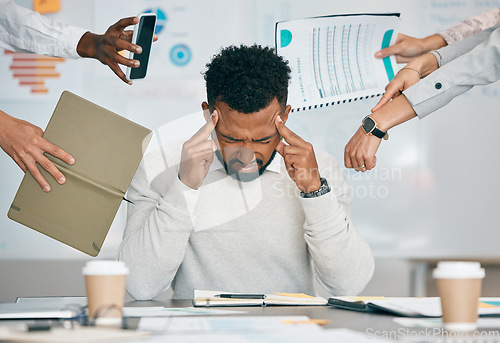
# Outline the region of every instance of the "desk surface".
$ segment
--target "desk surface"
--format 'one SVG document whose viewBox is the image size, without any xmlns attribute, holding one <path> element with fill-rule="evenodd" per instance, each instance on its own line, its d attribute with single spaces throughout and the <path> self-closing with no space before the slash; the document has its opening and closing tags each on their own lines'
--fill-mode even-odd
<svg viewBox="0 0 500 343">
<path fill-rule="evenodd" d="M 326 328 L 346 328 L 365 333 L 367 330 L 382 331 L 396 331 L 402 327 L 393 321 L 394 316 L 390 315 L 365 313 L 347 310 L 336 309 L 329 306 L 268 306 L 264 307 L 258 306 L 247 306 L 243 307 L 210 307 L 213 309 L 223 309 L 240 311 L 244 311 L 247 313 L 237 314 L 231 314 L 231 316 L 239 315 L 246 316 L 281 316 L 304 315 L 312 319 L 326 319 L 331 320 L 329 324 L 322 326 Z M 178 307 L 192 307 L 192 300 L 177 300 L 176 299 L 163 301 L 134 301 L 126 303 L 125 306 L 130 307 L 144 307 L 153 306 Z"/>
<path fill-rule="evenodd" d="M 237 314 L 229 314 L 226 316 L 295 316 L 299 315 L 306 316 L 312 319 L 326 319 L 331 321 L 323 327 L 332 329 L 339 328 L 346 328 L 364 334 L 367 339 L 375 338 L 390 339 L 404 339 L 405 341 L 418 337 L 420 342 L 424 336 L 426 342 L 452 342 L 456 343 L 455 336 L 450 336 L 450 341 L 446 339 L 443 341 L 441 335 L 436 333 L 433 329 L 417 328 L 408 328 L 400 326 L 392 320 L 397 317 L 390 315 L 366 313 L 346 310 L 336 309 L 329 306 L 269 306 L 263 307 L 257 306 L 251 307 L 211 307 L 214 309 L 222 309 L 243 311 L 243 313 Z M 172 300 L 161 301 L 132 301 L 125 304 L 126 307 L 158 307 L 158 306 L 174 308 L 187 307 L 192 307 L 192 300 Z M 475 334 L 479 333 L 481 338 L 485 338 L 482 342 L 499 342 L 499 328 L 493 329 L 494 331 L 483 329 L 473 333 Z M 123 323 L 125 328 L 135 329 L 139 322 L 140 318 L 126 318 Z M 459 342 L 477 342 L 473 340 L 463 340 Z M 488 340 L 483 335 L 484 333 L 489 333 Z M 465 335 L 464 339 L 469 339 Z"/>
</svg>

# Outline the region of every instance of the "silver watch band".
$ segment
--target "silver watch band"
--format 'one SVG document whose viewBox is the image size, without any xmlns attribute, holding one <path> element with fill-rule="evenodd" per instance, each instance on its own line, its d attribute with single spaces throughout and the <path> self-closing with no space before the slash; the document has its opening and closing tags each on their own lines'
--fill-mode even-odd
<svg viewBox="0 0 500 343">
<path fill-rule="evenodd" d="M 300 196 L 303 198 L 315 198 L 321 196 L 330 192 L 331 188 L 328 184 L 326 179 L 324 178 L 320 178 L 321 182 L 321 185 L 319 189 L 315 191 L 308 193 L 306 193 L 302 191 L 300 192 Z"/>
</svg>

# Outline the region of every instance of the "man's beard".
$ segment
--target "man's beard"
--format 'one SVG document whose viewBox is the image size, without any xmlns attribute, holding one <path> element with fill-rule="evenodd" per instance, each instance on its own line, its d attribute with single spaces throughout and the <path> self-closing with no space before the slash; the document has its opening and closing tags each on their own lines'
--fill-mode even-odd
<svg viewBox="0 0 500 343">
<path fill-rule="evenodd" d="M 266 169 L 270 164 L 273 160 L 276 154 L 276 150 L 274 150 L 268 162 L 264 165 L 262 159 L 257 159 L 255 160 L 258 166 L 257 171 L 253 172 L 244 173 L 237 170 L 232 167 L 233 163 L 242 162 L 235 158 L 230 160 L 228 165 L 223 158 L 219 150 L 216 150 L 215 154 L 224 167 L 226 173 L 235 179 L 242 182 L 248 182 L 252 181 L 256 179 L 264 173 Z"/>
</svg>

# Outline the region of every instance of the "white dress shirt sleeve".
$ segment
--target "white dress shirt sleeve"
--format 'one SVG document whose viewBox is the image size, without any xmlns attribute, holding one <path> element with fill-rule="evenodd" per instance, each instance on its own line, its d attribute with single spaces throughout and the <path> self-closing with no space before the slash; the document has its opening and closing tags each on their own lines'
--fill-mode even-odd
<svg viewBox="0 0 500 343">
<path fill-rule="evenodd" d="M 78 43 L 87 30 L 72 26 L 59 23 L 42 16 L 38 13 L 18 5 L 11 0 L 0 0 L 0 47 L 18 52 L 27 52 L 59 57 L 74 58 L 72 59 L 80 58 L 76 50 Z"/>
</svg>

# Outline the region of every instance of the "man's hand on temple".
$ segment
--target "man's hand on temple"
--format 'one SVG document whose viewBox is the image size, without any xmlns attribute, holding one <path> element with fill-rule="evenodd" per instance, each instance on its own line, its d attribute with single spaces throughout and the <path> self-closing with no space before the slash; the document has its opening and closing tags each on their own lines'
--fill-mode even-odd
<svg viewBox="0 0 500 343">
<path fill-rule="evenodd" d="M 211 164 L 214 158 L 214 153 L 218 148 L 213 140 L 208 140 L 216 126 L 218 119 L 218 114 L 216 109 L 214 111 L 206 124 L 187 141 L 183 144 L 181 156 L 181 161 L 178 176 L 180 180 L 187 186 L 193 189 L 198 189 L 203 182 L 209 170 Z"/>
<path fill-rule="evenodd" d="M 288 145 L 281 141 L 277 145 L 276 150 L 284 159 L 288 174 L 292 180 L 296 183 L 297 187 L 303 192 L 308 193 L 318 190 L 321 186 L 321 182 L 317 163 L 313 147 L 311 143 L 305 141 L 300 137 L 285 126 L 280 116 L 278 115 L 275 120 L 275 122 L 277 129 Z"/>
</svg>

